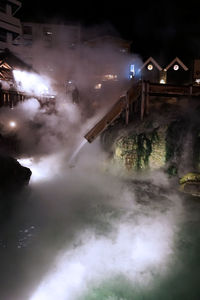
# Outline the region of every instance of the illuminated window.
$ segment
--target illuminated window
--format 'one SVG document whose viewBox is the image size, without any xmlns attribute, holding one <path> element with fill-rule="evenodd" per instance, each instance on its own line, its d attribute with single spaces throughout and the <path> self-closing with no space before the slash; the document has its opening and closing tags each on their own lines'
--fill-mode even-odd
<svg viewBox="0 0 200 300">
<path fill-rule="evenodd" d="M 175 64 L 173 67 L 173 68 L 175 71 L 179 70 L 179 65 Z"/>
<path fill-rule="evenodd" d="M 99 83 L 95 85 L 94 88 L 94 89 L 98 90 L 96 89 L 101 89 L 102 85 L 103 84 Z"/>
<path fill-rule="evenodd" d="M 165 79 L 161 79 L 160 82 L 161 84 L 165 84 L 166 83 Z"/>
<path fill-rule="evenodd" d="M 147 68 L 149 71 L 153 70 L 153 65 L 151 64 L 150 63 L 147 67 Z"/>
<path fill-rule="evenodd" d="M 196 79 L 195 81 L 199 86 L 200 84 L 200 79 Z"/>
<path fill-rule="evenodd" d="M 106 74 L 105 76 L 104 74 L 102 79 L 103 81 L 112 80 L 117 80 L 117 75 L 110 74 Z"/>
</svg>

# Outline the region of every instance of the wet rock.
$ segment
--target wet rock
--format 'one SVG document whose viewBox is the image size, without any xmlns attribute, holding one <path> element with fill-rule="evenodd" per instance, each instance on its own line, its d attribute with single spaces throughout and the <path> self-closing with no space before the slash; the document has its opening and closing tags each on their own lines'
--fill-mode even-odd
<svg viewBox="0 0 200 300">
<path fill-rule="evenodd" d="M 194 173 L 190 172 L 185 175 L 179 180 L 180 186 L 180 191 L 184 192 L 185 193 L 191 194 L 191 195 L 200 197 L 200 173 Z"/>
<path fill-rule="evenodd" d="M 9 156 L 0 155 L 0 224 L 6 222 L 11 215 L 15 208 L 20 205 L 20 201 L 22 201 L 21 193 L 26 189 L 24 189 L 28 184 L 32 173 L 30 169 L 22 166 L 20 164 L 17 160 Z"/>
<path fill-rule="evenodd" d="M 9 192 L 19 190 L 23 187 L 27 185 L 28 185 L 32 173 L 29 168 L 20 165 L 20 164 L 16 159 L 9 156 L 1 155 L 0 156 L 0 192 Z"/>
</svg>

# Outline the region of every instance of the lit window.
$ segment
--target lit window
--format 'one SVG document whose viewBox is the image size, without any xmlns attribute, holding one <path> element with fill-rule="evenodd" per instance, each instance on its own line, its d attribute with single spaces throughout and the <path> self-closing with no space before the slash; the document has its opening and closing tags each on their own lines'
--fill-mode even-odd
<svg viewBox="0 0 200 300">
<path fill-rule="evenodd" d="M 175 64 L 173 67 L 173 68 L 176 72 L 179 68 L 179 65 Z"/>
<path fill-rule="evenodd" d="M 99 83 L 95 85 L 94 88 L 94 89 L 98 90 L 96 89 L 101 89 L 102 85 L 103 84 Z"/>
<path fill-rule="evenodd" d="M 153 70 L 153 65 L 151 64 L 150 63 L 147 67 L 147 68 L 149 71 Z"/>
<path fill-rule="evenodd" d="M 164 79 L 161 79 L 160 82 L 160 84 L 165 84 L 166 83 Z"/>
<path fill-rule="evenodd" d="M 195 81 L 199 86 L 200 84 L 200 79 L 196 79 Z"/>
<path fill-rule="evenodd" d="M 103 75 L 103 81 L 112 80 L 117 80 L 117 75 L 109 74 L 105 75 Z"/>
</svg>

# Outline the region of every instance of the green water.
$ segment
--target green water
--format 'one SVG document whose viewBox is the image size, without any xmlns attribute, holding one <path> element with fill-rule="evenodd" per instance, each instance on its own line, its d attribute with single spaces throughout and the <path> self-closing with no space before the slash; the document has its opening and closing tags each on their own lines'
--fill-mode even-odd
<svg viewBox="0 0 200 300">
<path fill-rule="evenodd" d="M 119 275 L 112 278 L 108 278 L 97 284 L 94 283 L 84 295 L 79 300 L 163 300 L 200 300 L 200 233 L 200 199 L 188 196 L 187 197 L 183 196 L 184 210 L 184 216 L 181 222 L 180 222 L 174 246 L 174 258 L 167 273 L 162 275 L 152 271 L 152 280 L 150 284 L 145 285 L 145 283 L 141 284 L 130 280 L 126 275 Z"/>
<path fill-rule="evenodd" d="M 167 186 L 160 186 L 151 182 L 122 182 L 105 175 L 92 182 L 91 176 L 89 181 L 80 174 L 79 187 L 71 181 L 51 186 L 47 184 L 45 193 L 43 187 L 26 195 L 25 200 L 11 216 L 1 233 L 2 244 L 0 248 L 1 260 L 1 281 L 0 292 L 3 300 L 29 300 L 49 273 L 55 268 L 55 258 L 64 253 L 70 251 L 71 262 L 80 260 L 86 271 L 79 286 L 74 288 L 75 294 L 68 294 L 67 290 L 56 297 L 52 298 L 51 286 L 47 279 L 44 299 L 38 296 L 35 300 L 158 300 L 200 300 L 200 286 L 199 282 L 200 274 L 200 199 L 174 192 Z M 135 247 L 135 235 L 144 242 L 145 248 L 146 261 L 144 265 L 141 258 L 144 253 L 138 253 L 134 261 L 137 266 L 137 271 L 133 262 L 129 261 L 129 247 Z M 59 288 L 70 282 L 70 276 L 67 264 L 64 273 L 56 280 L 61 281 Z M 154 241 L 154 231 L 158 228 L 159 236 L 155 239 L 158 248 L 148 248 L 148 239 Z M 121 224 L 126 225 L 130 235 L 124 230 L 121 240 L 117 235 L 117 230 Z M 157 251 L 158 256 L 164 251 L 163 257 L 157 261 L 155 256 L 152 263 L 151 251 Z M 99 251 L 97 246 L 96 251 L 90 252 L 98 243 L 103 248 Z M 165 253 L 165 249 L 171 250 L 169 254 Z M 145 235 L 149 227 L 151 232 Z M 86 239 L 84 232 L 89 232 Z M 169 233 L 165 233 L 165 226 Z M 95 238 L 91 242 L 92 234 Z M 164 247 L 158 247 L 164 243 Z M 72 274 L 76 279 L 76 273 Z M 98 241 L 103 241 L 103 245 Z M 155 222 L 155 226 L 151 227 Z"/>
</svg>

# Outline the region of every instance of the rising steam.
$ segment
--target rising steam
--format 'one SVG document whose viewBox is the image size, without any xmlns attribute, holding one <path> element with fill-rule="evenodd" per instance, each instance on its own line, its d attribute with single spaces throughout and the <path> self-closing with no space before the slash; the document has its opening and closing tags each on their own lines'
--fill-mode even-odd
<svg viewBox="0 0 200 300">
<path fill-rule="evenodd" d="M 10 221 L 5 225 L 3 237 L 0 239 L 1 251 L 4 258 L 1 264 L 1 296 L 3 300 L 134 300 L 133 294 L 128 296 L 120 290 L 119 294 L 111 288 L 98 294 L 98 289 L 103 282 L 113 280 L 120 286 L 116 278 L 124 277 L 131 283 L 132 289 L 148 290 L 156 286 L 157 280 L 165 280 L 172 271 L 172 264 L 177 263 L 175 250 L 180 223 L 183 217 L 182 199 L 170 189 L 168 178 L 161 172 L 145 175 L 140 182 L 134 183 L 134 175 L 124 177 L 107 164 L 107 154 L 103 152 L 98 139 L 89 145 L 83 137 L 87 130 L 95 124 L 102 112 L 108 108 L 125 87 L 120 85 L 115 92 L 109 90 L 99 98 L 98 109 L 92 109 L 91 95 L 88 91 L 97 83 L 92 81 L 95 70 L 104 72 L 107 61 L 125 73 L 127 64 L 135 58 L 138 63 L 138 57 L 132 56 L 123 57 L 113 49 L 113 45 L 104 45 L 95 51 L 85 46 L 81 50 L 80 58 L 84 52 L 84 60 L 74 61 L 70 59 L 72 54 L 62 52 L 60 48 L 47 51 L 37 44 L 35 55 L 42 64 L 40 72 L 47 61 L 51 61 L 56 72 L 48 76 L 17 71 L 14 73 L 19 89 L 33 95 L 26 102 L 18 104 L 13 110 L 2 108 L 0 114 L 4 134 L 8 134 L 12 129 L 20 142 L 20 149 L 17 158 L 21 164 L 30 168 L 32 172 L 29 188 L 20 196 L 19 205 Z M 66 95 L 65 82 L 73 77 L 82 92 L 80 106 L 72 103 L 71 95 Z M 50 106 L 43 105 L 36 96 L 43 94 L 54 95 L 50 100 Z M 7 127 L 8 122 L 15 122 L 16 126 Z M 63 70 L 67 71 L 68 79 L 65 75 Z"/>
</svg>

